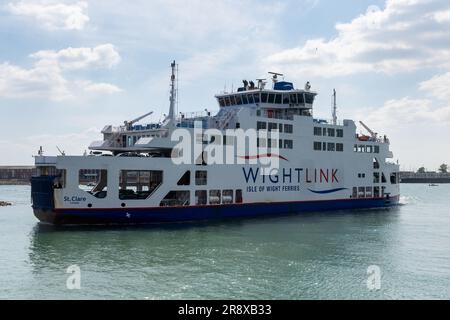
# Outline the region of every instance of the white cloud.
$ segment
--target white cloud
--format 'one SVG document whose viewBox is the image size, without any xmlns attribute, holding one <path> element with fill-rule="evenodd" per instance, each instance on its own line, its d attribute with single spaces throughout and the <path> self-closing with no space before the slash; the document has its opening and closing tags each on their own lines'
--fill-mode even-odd
<svg viewBox="0 0 450 320">
<path fill-rule="evenodd" d="M 105 94 L 110 94 L 122 92 L 123 90 L 116 86 L 108 83 L 94 83 L 90 81 L 81 81 L 76 84 L 83 90 L 90 93 Z"/>
<path fill-rule="evenodd" d="M 59 51 L 48 50 L 36 52 L 30 56 L 41 61 L 51 62 L 55 62 L 63 69 L 73 70 L 78 69 L 84 69 L 92 67 L 95 68 L 111 68 L 119 63 L 121 59 L 120 55 L 112 44 L 105 44 L 92 48 L 74 48 L 70 47 Z"/>
<path fill-rule="evenodd" d="M 415 126 L 420 126 L 424 124 L 431 125 L 438 124 L 447 125 L 450 121 L 450 105 L 448 106 L 444 105 L 436 107 L 434 101 L 427 99 L 414 99 L 407 97 L 399 99 L 395 99 L 385 102 L 383 106 L 366 110 L 358 115 L 359 119 L 364 119 L 364 122 L 369 123 L 375 127 L 384 131 L 388 131 L 407 128 L 411 129 Z"/>
<path fill-rule="evenodd" d="M 266 60 L 266 64 L 273 66 L 281 66 L 285 69 L 289 68 L 295 72 L 304 72 L 317 76 L 325 77 L 342 76 L 364 72 L 375 72 L 393 74 L 412 71 L 428 67 L 450 67 L 450 35 L 447 31 L 449 26 L 447 17 L 450 7 L 450 2 L 442 0 L 387 0 L 386 7 L 382 10 L 372 5 L 366 12 L 348 23 L 336 24 L 338 35 L 331 40 L 321 39 L 311 39 L 301 46 L 284 50 L 269 56 Z"/>
<path fill-rule="evenodd" d="M 433 15 L 436 21 L 440 23 L 446 22 L 450 21 L 450 10 L 444 10 L 446 11 L 441 11 L 437 12 Z"/>
<path fill-rule="evenodd" d="M 31 55 L 31 57 L 37 60 L 32 67 L 28 69 L 6 63 L 0 64 L 0 97 L 13 98 L 41 98 L 59 101 L 74 98 L 79 90 L 91 93 L 105 93 L 110 94 L 119 92 L 122 90 L 114 85 L 106 83 L 96 83 L 91 81 L 81 80 L 67 80 L 66 73 L 70 71 L 91 68 L 109 68 L 120 62 L 120 56 L 111 44 L 106 44 L 91 48 L 70 48 L 58 51 L 41 51 Z"/>
<path fill-rule="evenodd" d="M 437 99 L 444 100 L 450 100 L 450 72 L 441 75 L 437 75 L 430 79 L 431 80 L 424 81 L 420 83 L 420 90 L 425 91 L 428 95 L 432 96 Z"/>
<path fill-rule="evenodd" d="M 41 65 L 36 66 L 30 69 L 26 69 L 8 63 L 0 64 L 0 97 L 11 98 L 49 98 L 57 101 L 71 98 L 72 96 L 68 88 L 68 82 L 63 76 L 60 69 L 56 66 L 49 65 L 45 67 Z"/>
<path fill-rule="evenodd" d="M 8 4 L 7 9 L 13 14 L 33 18 L 46 29 L 54 30 L 58 29 L 75 30 L 82 30 L 89 21 L 89 17 L 86 12 L 88 7 L 88 3 L 84 1 L 77 2 L 72 4 L 66 4 L 61 2 L 49 1 L 35 1 L 37 0 L 29 1 L 25 1 L 13 2 Z"/>
</svg>

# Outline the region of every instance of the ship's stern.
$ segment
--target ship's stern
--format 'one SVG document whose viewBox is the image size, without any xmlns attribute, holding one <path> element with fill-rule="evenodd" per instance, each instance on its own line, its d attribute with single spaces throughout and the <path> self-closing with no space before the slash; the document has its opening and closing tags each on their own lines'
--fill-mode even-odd
<svg viewBox="0 0 450 320">
<path fill-rule="evenodd" d="M 54 201 L 54 185 L 57 178 L 56 176 L 37 176 L 31 178 L 31 192 L 32 206 L 34 214 L 41 222 L 53 224 L 56 222 L 55 208 Z"/>
</svg>

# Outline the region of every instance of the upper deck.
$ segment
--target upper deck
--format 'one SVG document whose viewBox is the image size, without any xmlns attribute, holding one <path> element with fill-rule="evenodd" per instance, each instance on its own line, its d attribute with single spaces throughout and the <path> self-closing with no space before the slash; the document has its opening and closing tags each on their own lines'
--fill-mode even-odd
<svg viewBox="0 0 450 320">
<path fill-rule="evenodd" d="M 265 82 L 260 81 L 256 88 L 251 80 L 250 83 L 245 80 L 243 80 L 244 86 L 239 88 L 237 92 L 228 93 L 224 92 L 215 96 L 220 107 L 222 108 L 238 106 L 255 106 L 263 108 L 280 109 L 288 109 L 290 108 L 305 109 L 309 110 L 313 108 L 314 100 L 317 94 L 316 92 L 310 90 L 309 82 L 305 85 L 305 89 L 295 89 L 293 83 L 284 81 L 277 82 L 274 78 L 272 90 L 265 88 Z"/>
</svg>

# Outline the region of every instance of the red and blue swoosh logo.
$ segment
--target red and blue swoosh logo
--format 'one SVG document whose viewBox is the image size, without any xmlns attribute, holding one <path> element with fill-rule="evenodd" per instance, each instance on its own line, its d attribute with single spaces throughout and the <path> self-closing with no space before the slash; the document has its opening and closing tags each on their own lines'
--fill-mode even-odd
<svg viewBox="0 0 450 320">
<path fill-rule="evenodd" d="M 349 188 L 334 188 L 336 189 L 324 190 L 320 191 L 309 189 L 308 190 L 313 193 L 320 194 L 329 194 L 337 192 L 344 190 L 346 190 Z"/>
</svg>

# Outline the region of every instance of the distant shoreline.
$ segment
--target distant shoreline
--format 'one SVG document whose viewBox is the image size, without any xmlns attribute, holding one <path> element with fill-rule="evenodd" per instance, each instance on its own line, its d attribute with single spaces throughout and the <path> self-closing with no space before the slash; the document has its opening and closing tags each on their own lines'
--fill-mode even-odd
<svg viewBox="0 0 450 320">
<path fill-rule="evenodd" d="M 4 180 L 0 180 L 0 185 L 30 185 L 30 181 L 22 180 L 10 179 L 6 179 Z"/>
</svg>

